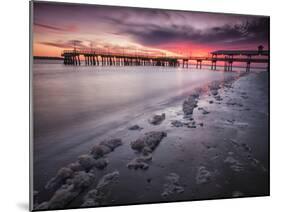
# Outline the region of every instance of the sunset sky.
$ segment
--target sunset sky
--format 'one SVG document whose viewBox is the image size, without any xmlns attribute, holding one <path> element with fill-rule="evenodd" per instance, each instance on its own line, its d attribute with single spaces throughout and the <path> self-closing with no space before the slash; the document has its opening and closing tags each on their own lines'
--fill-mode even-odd
<svg viewBox="0 0 281 212">
<path fill-rule="evenodd" d="M 39 2 L 34 2 L 34 56 L 60 56 L 63 49 L 73 49 L 73 43 L 75 42 L 76 47 L 82 49 L 87 48 L 102 49 L 108 51 L 121 51 L 152 54 L 181 55 L 204 56 L 213 50 L 226 49 L 257 49 L 257 46 L 261 44 L 268 50 L 268 31 L 269 19 L 265 17 L 218 14 L 150 9 L 115 7 L 91 5 L 70 4 Z"/>
</svg>

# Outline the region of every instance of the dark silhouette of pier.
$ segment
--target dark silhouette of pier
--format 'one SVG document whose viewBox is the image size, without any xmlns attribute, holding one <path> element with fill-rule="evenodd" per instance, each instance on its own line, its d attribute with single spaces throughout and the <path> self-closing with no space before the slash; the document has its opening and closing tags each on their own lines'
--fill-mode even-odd
<svg viewBox="0 0 281 212">
<path fill-rule="evenodd" d="M 263 46 L 259 46 L 257 50 L 222 50 L 214 51 L 209 54 L 212 56 L 204 57 L 189 57 L 179 56 L 175 57 L 169 56 L 141 54 L 126 53 L 114 52 L 95 50 L 76 50 L 74 47 L 74 50 L 65 50 L 61 53 L 64 59 L 64 65 L 81 65 L 82 63 L 80 56 L 84 57 L 84 64 L 88 66 L 160 66 L 177 67 L 181 66 L 184 68 L 188 68 L 191 61 L 196 63 L 196 69 L 202 69 L 202 62 L 207 62 L 210 64 L 211 70 L 217 70 L 217 62 L 224 62 L 224 71 L 232 71 L 233 67 L 233 63 L 246 63 L 246 72 L 250 72 L 251 64 L 256 63 L 260 63 L 267 64 L 267 68 L 269 65 L 269 50 L 263 50 Z"/>
</svg>

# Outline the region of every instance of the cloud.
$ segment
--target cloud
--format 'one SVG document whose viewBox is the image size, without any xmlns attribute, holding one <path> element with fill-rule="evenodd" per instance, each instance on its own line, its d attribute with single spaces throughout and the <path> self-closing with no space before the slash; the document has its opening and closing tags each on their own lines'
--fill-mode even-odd
<svg viewBox="0 0 281 212">
<path fill-rule="evenodd" d="M 61 27 L 53 26 L 45 24 L 41 24 L 41 23 L 36 22 L 35 21 L 34 26 L 40 27 L 44 29 L 55 31 L 64 32 L 73 32 L 77 30 L 77 28 L 76 27 L 72 25 L 65 27 Z"/>
<path fill-rule="evenodd" d="M 238 44 L 256 43 L 260 42 L 263 43 L 267 43 L 269 38 L 269 19 L 264 17 L 265 18 L 253 18 L 249 21 L 244 21 L 239 23 L 233 24 L 225 24 L 220 26 L 216 26 L 204 29 L 198 29 L 191 25 L 186 24 L 184 25 L 177 24 L 175 23 L 167 25 L 147 24 L 146 23 L 140 24 L 129 23 L 125 20 L 116 20 L 112 19 L 113 22 L 119 23 L 121 27 L 117 33 L 122 34 L 128 34 L 133 37 L 133 39 L 140 43 L 144 45 L 156 46 L 176 42 L 194 42 L 204 44 L 223 44 L 227 43 Z"/>
<path fill-rule="evenodd" d="M 75 47 L 79 49 L 79 48 L 83 49 L 81 48 L 90 48 L 86 45 L 85 45 L 83 41 L 79 40 L 75 40 L 61 41 L 59 40 L 55 42 L 40 42 L 40 44 L 61 48 L 68 49 L 73 49 L 74 47 L 74 43 L 75 45 Z"/>
</svg>

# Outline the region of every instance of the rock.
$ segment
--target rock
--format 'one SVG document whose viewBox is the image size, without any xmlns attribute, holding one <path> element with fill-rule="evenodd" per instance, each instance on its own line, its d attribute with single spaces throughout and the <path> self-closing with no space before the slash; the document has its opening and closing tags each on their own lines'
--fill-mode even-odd
<svg viewBox="0 0 281 212">
<path fill-rule="evenodd" d="M 43 206 L 45 210 L 46 209 L 60 209 L 64 208 L 73 200 L 86 188 L 90 186 L 94 179 L 94 175 L 91 173 L 87 173 L 83 171 L 79 172 L 76 172 L 73 176 L 73 177 L 68 179 L 66 183 L 67 184 L 62 185 L 54 194 L 48 202 L 44 202 L 44 205 L 43 203 L 38 206 L 41 210 Z"/>
<path fill-rule="evenodd" d="M 210 182 L 211 178 L 211 173 L 205 168 L 207 167 L 201 166 L 200 166 L 197 171 L 196 179 L 196 183 L 199 184 L 205 184 Z"/>
<path fill-rule="evenodd" d="M 117 139 L 113 139 L 107 140 L 101 142 L 100 145 L 103 145 L 109 147 L 111 150 L 112 151 L 119 146 L 123 145 L 122 144 L 122 140 L 118 138 Z"/>
<path fill-rule="evenodd" d="M 97 201 L 99 201 L 98 194 L 97 195 L 98 191 L 95 189 L 93 189 L 89 191 L 84 198 L 84 202 L 82 203 L 81 207 L 90 207 L 99 206 L 99 202 Z"/>
<path fill-rule="evenodd" d="M 236 140 L 232 139 L 228 140 L 230 141 L 232 145 L 236 147 L 240 147 L 240 145 Z M 232 155 L 232 152 L 227 153 L 230 155 Z"/>
<path fill-rule="evenodd" d="M 67 185 L 63 186 L 55 192 L 55 193 L 49 201 L 48 204 L 47 209 L 62 209 L 67 205 L 79 194 L 79 190 L 75 190 L 73 186 L 74 185 L 65 186 Z"/>
<path fill-rule="evenodd" d="M 242 143 L 241 146 L 242 147 L 244 151 L 249 152 L 251 152 L 251 148 L 245 143 Z"/>
<path fill-rule="evenodd" d="M 148 162 L 152 160 L 152 158 L 151 154 L 147 156 L 140 156 L 135 158 L 128 163 L 127 166 L 130 169 L 141 169 L 145 170 L 149 168 Z"/>
<path fill-rule="evenodd" d="M 94 161 L 94 167 L 96 167 L 98 169 L 104 169 L 108 164 L 108 160 L 104 159 L 105 158 L 101 158 Z"/>
<path fill-rule="evenodd" d="M 216 90 L 211 90 L 212 95 L 216 96 L 217 94 L 218 96 L 218 91 Z"/>
<path fill-rule="evenodd" d="M 161 195 L 161 196 L 165 198 L 169 196 L 170 195 L 177 193 L 183 193 L 184 191 L 184 187 L 179 185 L 179 180 L 180 176 L 175 173 L 171 173 L 165 178 L 167 182 L 164 185 L 164 190 Z"/>
<path fill-rule="evenodd" d="M 153 131 L 143 134 L 145 135 L 136 140 L 132 142 L 131 143 L 131 148 L 140 152 L 141 152 L 144 147 L 148 147 L 153 151 L 161 141 L 163 138 L 167 136 L 168 135 L 164 132 L 160 131 Z"/>
<path fill-rule="evenodd" d="M 260 161 L 256 159 L 249 155 L 248 158 L 251 162 L 251 165 L 260 169 L 261 171 L 266 172 L 267 172 L 267 170 Z"/>
<path fill-rule="evenodd" d="M 145 170 L 149 168 L 149 165 L 145 162 L 141 162 L 137 160 L 135 159 L 137 158 L 134 159 L 127 164 L 127 167 L 130 169 L 137 169 L 135 170 L 140 169 Z"/>
<path fill-rule="evenodd" d="M 198 91 L 190 95 L 192 98 L 197 99 L 199 98 L 199 95 L 200 91 Z"/>
<path fill-rule="evenodd" d="M 52 189 L 63 184 L 65 181 L 67 179 L 73 176 L 74 173 L 73 170 L 67 167 L 62 167 L 64 168 L 59 169 L 55 177 L 51 178 L 47 183 L 45 186 L 45 189 Z"/>
<path fill-rule="evenodd" d="M 216 90 L 220 89 L 220 83 L 222 82 L 215 81 L 217 82 L 212 82 L 209 86 L 210 90 Z"/>
<path fill-rule="evenodd" d="M 173 120 L 171 123 L 172 126 L 177 127 L 183 127 L 185 124 L 182 122 L 177 120 Z"/>
<path fill-rule="evenodd" d="M 91 169 L 94 165 L 95 161 L 93 157 L 90 155 L 87 154 L 79 156 L 78 161 L 78 162 L 84 169 L 85 170 L 87 171 Z"/>
<path fill-rule="evenodd" d="M 241 107 L 244 105 L 240 103 L 235 101 L 236 100 L 232 99 L 227 102 L 225 103 L 228 105 L 233 106 L 237 106 Z"/>
<path fill-rule="evenodd" d="M 142 150 L 142 154 L 145 156 L 150 155 L 152 152 L 151 148 L 147 146 L 145 146 Z"/>
<path fill-rule="evenodd" d="M 119 175 L 120 175 L 118 171 L 113 171 L 115 172 L 109 173 L 107 174 L 102 177 L 99 181 L 96 188 L 99 192 L 100 191 L 107 188 L 109 186 L 113 183 L 115 183 L 118 181 L 119 177 Z"/>
<path fill-rule="evenodd" d="M 165 113 L 160 114 L 162 115 L 154 115 L 152 119 L 149 120 L 149 123 L 154 125 L 158 125 L 162 123 L 163 120 L 164 122 L 165 118 Z"/>
<path fill-rule="evenodd" d="M 184 101 L 182 106 L 183 110 L 183 111 L 186 117 L 187 116 L 192 115 L 193 113 L 194 108 L 197 107 L 197 101 L 198 103 L 196 96 L 191 96 L 188 98 L 189 99 Z"/>
<path fill-rule="evenodd" d="M 222 101 L 223 100 L 220 95 L 218 95 L 214 97 L 217 101 Z"/>
<path fill-rule="evenodd" d="M 152 154 L 151 154 L 154 150 L 159 144 L 163 138 L 167 136 L 168 135 L 164 132 L 159 131 L 153 131 L 143 134 L 145 135 L 136 140 L 132 142 L 131 143 L 131 148 L 143 154 L 140 155 L 130 161 L 126 166 L 130 169 L 140 169 L 145 170 L 149 168 L 148 162 L 152 160 Z"/>
<path fill-rule="evenodd" d="M 77 196 L 81 191 L 90 186 L 94 179 L 94 175 L 92 172 L 94 167 L 98 169 L 104 169 L 108 165 L 108 161 L 102 158 L 104 155 L 109 153 L 122 144 L 121 139 L 111 139 L 103 141 L 98 144 L 94 145 L 91 151 L 91 154 L 87 154 L 79 156 L 77 161 L 70 164 L 66 167 L 61 168 L 57 173 L 55 177 L 51 178 L 47 183 L 45 187 L 47 189 L 54 189 L 59 187 L 49 201 L 44 202 L 40 204 L 36 204 L 36 208 L 41 209 L 58 209 L 63 208 Z"/>
<path fill-rule="evenodd" d="M 217 145 L 215 144 L 210 143 L 202 142 L 202 146 L 203 144 L 207 150 L 208 148 L 208 150 L 217 148 Z"/>
<path fill-rule="evenodd" d="M 229 155 L 224 161 L 224 163 L 230 164 L 229 165 L 232 170 L 236 172 L 240 172 L 244 170 L 243 166 L 238 160 L 233 157 L 233 154 L 229 154 Z"/>
<path fill-rule="evenodd" d="M 109 153 L 113 151 L 114 151 L 114 149 L 123 144 L 121 139 L 112 139 L 110 140 L 106 140 L 101 142 L 101 143 L 94 145 L 91 151 L 91 153 L 95 159 L 96 159 L 100 158 Z"/>
<path fill-rule="evenodd" d="M 209 104 L 213 104 L 213 100 L 211 100 L 210 99 Z"/>
<path fill-rule="evenodd" d="M 202 128 L 204 124 L 203 123 L 199 123 L 199 124 Z"/>
<path fill-rule="evenodd" d="M 252 151 L 250 147 L 245 143 L 243 143 L 241 144 L 236 141 L 232 139 L 230 139 L 230 141 L 232 144 L 233 145 L 236 147 L 240 147 L 241 148 L 246 152 L 251 152 Z"/>
<path fill-rule="evenodd" d="M 91 172 L 79 171 L 81 172 L 76 172 L 73 177 L 68 179 L 67 182 L 68 185 L 73 185 L 74 187 L 74 189 L 84 189 L 90 186 L 93 181 L 94 181 L 95 177 L 95 175 Z"/>
<path fill-rule="evenodd" d="M 111 152 L 111 149 L 108 147 L 104 145 L 96 144 L 98 145 L 94 145 L 92 148 L 91 153 L 95 159 L 101 158 L 102 157 L 107 154 Z"/>
<path fill-rule="evenodd" d="M 78 171 L 82 171 L 83 169 L 83 167 L 81 166 L 79 162 L 75 162 L 70 164 L 68 166 L 66 166 L 74 171 L 74 172 Z"/>
<path fill-rule="evenodd" d="M 202 114 L 205 115 L 209 114 L 210 112 L 203 108 L 202 109 Z"/>
<path fill-rule="evenodd" d="M 117 182 L 118 182 L 119 177 L 119 173 L 118 171 L 114 171 L 114 172 L 106 174 L 100 179 L 95 189 L 90 190 L 86 195 L 84 198 L 83 204 L 80 206 L 84 207 L 88 207 L 97 206 L 101 205 L 106 198 L 106 197 L 111 185 Z"/>
<path fill-rule="evenodd" d="M 138 125 L 134 125 L 128 128 L 130 130 L 142 130 L 144 128 L 142 128 Z"/>
<path fill-rule="evenodd" d="M 141 152 L 146 145 L 145 146 L 145 142 L 144 139 L 138 139 L 132 142 L 131 143 L 131 148 L 140 152 Z"/>
<path fill-rule="evenodd" d="M 232 124 L 236 121 L 233 119 L 227 119 L 226 121 L 230 123 L 231 124 Z"/>
</svg>

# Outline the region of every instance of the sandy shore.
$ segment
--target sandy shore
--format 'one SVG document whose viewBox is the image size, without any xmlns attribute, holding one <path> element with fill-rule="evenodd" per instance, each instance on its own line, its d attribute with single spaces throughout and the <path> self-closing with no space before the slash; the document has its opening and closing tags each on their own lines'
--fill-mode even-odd
<svg viewBox="0 0 281 212">
<path fill-rule="evenodd" d="M 34 200 L 36 209 L 50 209 L 88 207 L 111 205 L 203 199 L 269 195 L 268 149 L 269 145 L 268 136 L 268 72 L 243 74 L 239 77 L 233 77 L 222 82 L 214 82 L 196 89 L 188 94 L 185 99 L 175 100 L 172 105 L 166 105 L 153 113 L 142 114 L 125 126 L 121 127 L 108 137 L 101 141 L 67 166 L 61 168 L 55 176 L 46 183 L 45 189 L 35 192 Z"/>
</svg>

